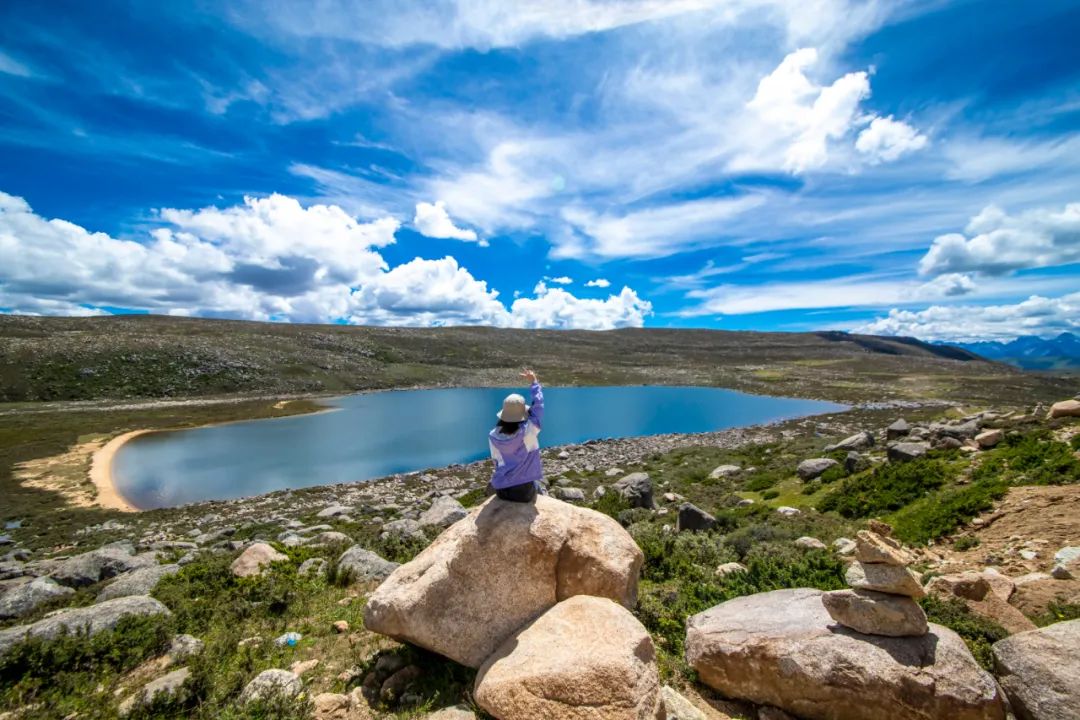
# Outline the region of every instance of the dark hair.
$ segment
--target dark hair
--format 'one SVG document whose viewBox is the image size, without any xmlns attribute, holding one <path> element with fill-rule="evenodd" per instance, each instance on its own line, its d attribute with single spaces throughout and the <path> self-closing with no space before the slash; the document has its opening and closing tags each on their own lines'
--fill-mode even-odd
<svg viewBox="0 0 1080 720">
<path fill-rule="evenodd" d="M 513 422 L 501 420 L 497 420 L 496 428 L 501 434 L 508 435 L 512 435 L 516 433 L 522 424 L 522 421 Z"/>
</svg>

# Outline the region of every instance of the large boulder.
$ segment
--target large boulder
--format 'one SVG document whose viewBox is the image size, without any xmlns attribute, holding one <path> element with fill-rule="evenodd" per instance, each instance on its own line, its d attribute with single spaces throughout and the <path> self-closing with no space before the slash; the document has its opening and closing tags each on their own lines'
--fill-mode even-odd
<svg viewBox="0 0 1080 720">
<path fill-rule="evenodd" d="M 831 468 L 839 464 L 836 460 L 829 458 L 813 458 L 811 459 L 803 460 L 797 467 L 796 471 L 800 479 L 807 481 L 818 477 Z"/>
<path fill-rule="evenodd" d="M 5 653 L 14 646 L 28 638 L 52 639 L 64 632 L 72 633 L 83 632 L 93 635 L 103 631 L 114 629 L 122 618 L 135 616 L 170 615 L 169 610 L 158 600 L 144 596 L 128 596 L 85 607 L 63 610 L 30 625 L 18 626 L 0 630 L 0 655 Z"/>
<path fill-rule="evenodd" d="M 891 441 L 901 437 L 907 436 L 910 432 L 910 425 L 902 417 L 886 428 L 886 437 L 888 441 Z"/>
<path fill-rule="evenodd" d="M 649 509 L 654 508 L 653 485 L 648 474 L 644 472 L 635 472 L 625 476 L 611 486 L 630 503 L 631 507 L 639 507 Z"/>
<path fill-rule="evenodd" d="M 683 503 L 678 510 L 676 528 L 678 532 L 691 531 L 701 531 L 711 529 L 716 523 L 715 517 L 691 503 Z"/>
<path fill-rule="evenodd" d="M 872 434 L 866 431 L 862 431 L 844 439 L 837 443 L 826 447 L 825 452 L 831 452 L 839 450 L 848 451 L 856 451 L 871 448 L 874 444 L 874 438 Z"/>
<path fill-rule="evenodd" d="M 928 635 L 898 638 L 867 635 L 835 625 L 823 604 L 821 590 L 793 589 L 740 597 L 689 618 L 685 656 L 703 682 L 726 696 L 777 707 L 809 720 L 926 720 L 933 717 L 954 720 L 1004 720 L 1006 710 L 994 679 L 980 668 L 960 637 L 946 628 L 930 623 Z"/>
<path fill-rule="evenodd" d="M 887 456 L 890 461 L 895 462 L 904 462 L 914 460 L 925 456 L 929 450 L 929 444 L 924 442 L 898 442 L 887 447 Z"/>
<path fill-rule="evenodd" d="M 123 717 L 128 715 L 138 707 L 149 705 L 166 698 L 173 698 L 177 696 L 190 676 L 190 670 L 185 667 L 169 673 L 144 685 L 139 691 L 122 702 L 119 707 L 119 715 Z"/>
<path fill-rule="evenodd" d="M 996 675 L 1012 703 L 1014 711 L 1021 720 L 1046 720 L 1075 717 L 1080 710 L 1080 620 L 1072 620 L 1013 635 L 994 644 L 992 648 Z"/>
<path fill-rule="evenodd" d="M 447 530 L 413 560 L 396 569 L 370 597 L 365 612 L 366 628 L 434 651 L 475 669 L 511 634 L 561 600 L 578 595 L 606 597 L 632 608 L 636 602 L 638 575 L 644 555 L 623 527 L 606 515 L 540 495 L 534 503 L 515 503 L 492 498 Z"/>
<path fill-rule="evenodd" d="M 564 600 L 508 638 L 481 667 L 476 678 L 475 697 L 481 708 L 500 720 L 516 720 L 520 718 L 558 718 L 562 720 L 655 720 L 660 717 L 659 680 L 654 647 L 646 629 L 627 609 L 609 599 L 580 595 Z"/>
<path fill-rule="evenodd" d="M 120 576 L 101 591 L 98 595 L 95 602 L 101 602 L 121 597 L 136 595 L 149 595 L 159 582 L 165 577 L 178 573 L 181 568 L 177 563 L 167 565 L 157 565 L 136 570 Z"/>
<path fill-rule="evenodd" d="M 60 585 L 48 577 L 40 577 L 18 586 L 5 593 L 0 599 L 0 619 L 18 618 L 28 615 L 41 605 L 57 598 L 75 594 L 73 589 Z"/>
<path fill-rule="evenodd" d="M 1049 410 L 1049 417 L 1053 418 L 1066 417 L 1080 417 L 1080 400 L 1072 399 L 1054 403 Z"/>
<path fill-rule="evenodd" d="M 302 683 L 298 676 L 292 672 L 282 669 L 269 669 L 262 672 L 250 681 L 242 691 L 240 701 L 245 704 L 293 698 L 301 693 L 303 689 Z"/>
<path fill-rule="evenodd" d="M 352 582 L 362 582 L 376 580 L 384 580 L 400 565 L 384 559 L 375 553 L 357 545 L 345 551 L 340 557 L 337 565 L 338 573 L 346 576 Z"/>
<path fill-rule="evenodd" d="M 982 573 L 970 571 L 954 574 L 934 577 L 925 589 L 930 593 L 939 596 L 960 598 L 973 613 L 989 619 L 1000 625 L 1010 633 L 1017 633 L 1035 629 L 1034 623 L 1015 607 L 1011 605 L 997 593 L 993 591 L 990 578 Z"/>
<path fill-rule="evenodd" d="M 128 543 L 119 543 L 110 545 L 60 561 L 50 575 L 58 583 L 75 588 L 87 586 L 129 571 L 146 564 L 144 559 L 134 554 L 134 547 Z"/>
<path fill-rule="evenodd" d="M 287 561 L 289 556 L 279 552 L 267 543 L 255 543 L 244 550 L 234 561 L 231 566 L 232 573 L 239 577 L 245 577 L 262 574 L 272 563 Z"/>
<path fill-rule="evenodd" d="M 435 499 L 430 508 L 421 514 L 418 520 L 421 527 L 437 527 L 444 528 L 449 526 L 465 517 L 468 513 L 467 509 L 457 500 L 451 496 L 441 495 Z"/>
</svg>

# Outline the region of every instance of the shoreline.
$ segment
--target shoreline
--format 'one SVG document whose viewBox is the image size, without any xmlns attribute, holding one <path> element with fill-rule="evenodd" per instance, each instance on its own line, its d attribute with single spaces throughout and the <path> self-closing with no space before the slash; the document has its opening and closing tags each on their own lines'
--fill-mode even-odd
<svg viewBox="0 0 1080 720">
<path fill-rule="evenodd" d="M 112 470 L 113 461 L 116 454 L 122 446 L 134 438 L 140 436 L 159 431 L 151 429 L 141 429 L 124 433 L 111 439 L 93 454 L 89 474 L 90 479 L 94 484 L 97 490 L 96 502 L 103 508 L 117 510 L 124 512 L 141 512 L 141 510 L 129 502 L 118 490 L 115 485 Z"/>
</svg>

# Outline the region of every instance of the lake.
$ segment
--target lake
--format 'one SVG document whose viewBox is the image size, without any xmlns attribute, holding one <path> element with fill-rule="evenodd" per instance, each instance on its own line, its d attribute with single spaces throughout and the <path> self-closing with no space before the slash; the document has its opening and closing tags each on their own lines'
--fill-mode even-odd
<svg viewBox="0 0 1080 720">
<path fill-rule="evenodd" d="M 285 489 L 366 480 L 393 474 L 480 460 L 489 456 L 486 435 L 509 388 L 465 388 L 382 392 L 348 396 L 326 401 L 335 411 L 285 418 L 251 421 L 140 436 L 120 447 L 111 467 L 117 490 L 131 503 L 142 510 L 214 499 L 228 499 Z M 698 387 L 546 387 L 542 447 L 581 442 L 592 439 L 675 433 L 706 432 L 840 410 L 846 406 L 820 401 L 749 395 L 725 389 Z"/>
</svg>

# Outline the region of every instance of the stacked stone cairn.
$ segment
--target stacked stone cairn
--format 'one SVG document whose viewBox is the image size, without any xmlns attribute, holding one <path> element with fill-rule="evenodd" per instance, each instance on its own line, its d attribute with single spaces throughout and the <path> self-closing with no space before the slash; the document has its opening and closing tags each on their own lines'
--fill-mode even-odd
<svg viewBox="0 0 1080 720">
<path fill-rule="evenodd" d="M 829 592 L 822 595 L 822 602 L 832 618 L 839 624 L 863 634 L 897 637 L 922 636 L 928 633 L 927 617 L 916 601 L 926 594 L 916 574 L 908 568 L 915 557 L 891 536 L 891 528 L 883 523 L 873 522 L 872 529 L 859 531 L 857 535 L 855 557 L 846 574 L 846 580 L 852 589 Z"/>
</svg>

